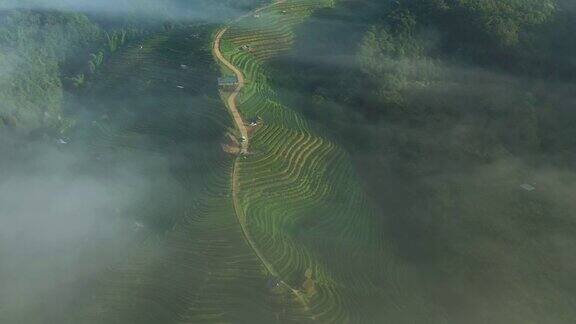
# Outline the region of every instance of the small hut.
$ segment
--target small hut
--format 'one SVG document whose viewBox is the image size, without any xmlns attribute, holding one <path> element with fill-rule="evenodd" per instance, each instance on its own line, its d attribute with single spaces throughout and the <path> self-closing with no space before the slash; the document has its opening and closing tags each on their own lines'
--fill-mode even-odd
<svg viewBox="0 0 576 324">
<path fill-rule="evenodd" d="M 237 86 L 239 82 L 238 83 L 238 78 L 235 76 L 227 76 L 229 77 L 224 77 L 218 78 L 218 84 L 219 88 L 226 90 L 227 89 L 233 88 Z"/>
<path fill-rule="evenodd" d="M 526 191 L 533 191 L 537 189 L 532 185 L 527 183 L 526 183 L 519 185 L 520 188 Z"/>
<path fill-rule="evenodd" d="M 253 127 L 258 126 L 259 122 L 260 124 L 260 119 L 256 118 L 253 118 L 248 121 L 250 127 Z"/>
<path fill-rule="evenodd" d="M 253 52 L 254 49 L 253 49 L 251 45 L 245 44 L 241 46 L 238 49 L 241 51 Z"/>
<path fill-rule="evenodd" d="M 278 278 L 274 277 L 269 277 L 266 284 L 268 289 L 280 288 L 281 282 Z"/>
</svg>

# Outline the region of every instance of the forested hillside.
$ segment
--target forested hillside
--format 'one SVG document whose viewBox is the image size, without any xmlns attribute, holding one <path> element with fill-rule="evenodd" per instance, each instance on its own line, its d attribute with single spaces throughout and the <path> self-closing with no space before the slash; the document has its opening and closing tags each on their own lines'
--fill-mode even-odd
<svg viewBox="0 0 576 324">
<path fill-rule="evenodd" d="M 116 4 L 99 1 L 84 1 L 72 2 L 58 1 L 26 0 L 0 3 L 0 127 L 17 129 L 26 132 L 42 130 L 49 132 L 60 131 L 69 127 L 74 121 L 63 112 L 67 109 L 74 111 L 75 107 L 66 107 L 65 98 L 68 92 L 76 93 L 86 87 L 103 64 L 116 52 L 129 42 L 133 42 L 152 32 L 172 27 L 176 24 L 223 21 L 253 7 L 262 1 L 253 0 L 239 1 L 199 1 L 192 3 L 175 0 L 164 2 L 150 1 L 146 2 L 129 1 Z"/>
<path fill-rule="evenodd" d="M 0 311 L 1 323 L 572 323 L 576 317 L 576 223 L 574 195 L 576 191 L 576 3 L 570 0 L 262 0 L 0 0 Z"/>
<path fill-rule="evenodd" d="M 23 6 L 34 1 L 0 1 L 0 193 L 0 323 L 167 323 L 188 313 L 204 315 L 203 304 L 194 301 L 206 285 L 214 286 L 210 277 L 220 268 L 223 276 L 251 278 L 240 283 L 258 287 L 250 297 L 242 293 L 239 299 L 212 298 L 214 305 L 225 308 L 231 301 L 242 300 L 245 307 L 237 307 L 234 314 L 247 314 L 251 317 L 267 314 L 254 299 L 265 299 L 265 280 L 255 259 L 244 244 L 232 214 L 228 190 L 229 159 L 219 145 L 229 121 L 215 84 L 219 71 L 210 54 L 211 34 L 219 21 L 203 21 L 197 17 L 184 15 L 179 20 L 159 12 L 151 17 L 129 10 L 112 15 L 98 10 L 63 10 L 58 5 L 84 4 L 88 1 L 35 1 L 47 6 Z M 248 0 L 239 7 L 233 6 L 223 21 L 257 3 Z M 230 289 L 230 280 L 218 281 L 220 291 Z M 163 275 L 159 275 L 158 251 L 163 253 Z M 94 5 L 111 5 L 112 1 L 89 1 Z M 194 250 L 207 252 L 201 260 L 198 255 Z M 223 8 L 224 0 L 210 3 Z M 191 298 L 183 303 L 181 293 Z M 158 307 L 150 307 L 152 298 Z M 223 245 L 222 237 L 230 240 Z M 234 263 L 234 269 L 224 267 Z"/>
<path fill-rule="evenodd" d="M 90 45 L 101 37 L 101 30 L 84 16 L 73 14 L 49 13 L 41 13 L 26 11 L 11 11 L 2 13 L 0 17 L 0 63 L 1 77 L 0 96 L 1 108 L 0 113 L 3 125 L 32 129 L 44 126 L 56 126 L 62 118 L 61 110 L 63 98 L 61 71 L 61 64 L 73 58 L 86 47 Z"/>
<path fill-rule="evenodd" d="M 572 1 L 444 0 L 365 1 L 345 0 L 336 7 L 316 14 L 314 19 L 301 28 L 295 50 L 272 63 L 275 86 L 282 89 L 284 100 L 327 128 L 348 147 L 373 199 L 380 204 L 385 225 L 381 230 L 396 248 L 397 256 L 430 284 L 423 289 L 442 317 L 457 323 L 565 322 L 574 316 L 574 288 L 567 276 L 575 269 L 568 260 L 574 260 L 576 226 L 570 194 L 576 187 L 574 168 L 576 145 L 573 125 L 576 120 L 576 44 L 572 35 L 576 29 L 576 10 Z"/>
</svg>

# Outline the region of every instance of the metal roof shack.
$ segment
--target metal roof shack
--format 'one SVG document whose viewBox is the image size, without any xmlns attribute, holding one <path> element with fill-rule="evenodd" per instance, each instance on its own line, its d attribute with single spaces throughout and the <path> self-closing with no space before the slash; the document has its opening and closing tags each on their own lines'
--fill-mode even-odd
<svg viewBox="0 0 576 324">
<path fill-rule="evenodd" d="M 533 186 L 529 184 L 525 183 L 519 186 L 520 188 L 526 191 L 533 191 L 537 189 Z"/>
<path fill-rule="evenodd" d="M 230 76 L 228 77 L 224 77 L 218 78 L 218 85 L 221 86 L 234 86 L 238 84 L 238 78 L 235 76 Z"/>
<path fill-rule="evenodd" d="M 253 118 L 248 121 L 249 125 L 252 127 L 256 126 L 263 120 L 258 116 L 257 118 Z"/>
</svg>

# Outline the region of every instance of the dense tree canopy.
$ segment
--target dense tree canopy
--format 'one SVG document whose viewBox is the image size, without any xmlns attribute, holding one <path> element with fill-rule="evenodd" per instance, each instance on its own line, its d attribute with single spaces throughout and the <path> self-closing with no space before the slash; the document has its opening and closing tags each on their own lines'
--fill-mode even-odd
<svg viewBox="0 0 576 324">
<path fill-rule="evenodd" d="M 61 63 L 74 57 L 80 51 L 100 37 L 100 31 L 98 27 L 89 21 L 87 17 L 79 14 L 67 14 L 52 12 L 45 13 L 29 11 L 10 11 L 0 14 L 0 68 L 3 72 L 0 81 L 0 101 L 2 105 L 0 112 L 5 124 L 18 125 L 29 129 L 57 124 L 62 119 L 61 108 L 63 94 L 60 67 Z"/>
<path fill-rule="evenodd" d="M 574 207 L 561 192 L 573 192 L 576 151 L 573 104 L 576 100 L 576 48 L 574 38 L 576 11 L 571 1 L 500 0 L 409 0 L 384 3 L 349 0 L 332 10 L 324 12 L 302 29 L 295 50 L 272 64 L 276 70 L 276 87 L 284 89 L 284 99 L 327 128 L 348 147 L 374 199 L 381 204 L 386 225 L 382 230 L 398 248 L 398 254 L 430 280 L 431 288 L 442 282 L 441 289 L 431 292 L 431 297 L 451 322 L 548 322 L 574 316 L 569 301 L 575 292 L 574 287 L 567 288 L 563 274 L 545 279 L 539 276 L 552 264 L 565 274 L 560 248 L 552 243 L 557 238 L 576 234 L 576 221 L 569 211 Z M 524 308 L 527 303 L 556 308 L 554 313 Z M 538 187 L 532 195 L 522 188 L 524 182 Z M 546 260 L 547 266 L 529 260 Z M 514 318 L 517 313 L 525 314 L 525 319 Z"/>
<path fill-rule="evenodd" d="M 78 89 L 87 84 L 91 74 L 96 73 L 105 60 L 128 41 L 138 39 L 147 30 L 160 30 L 173 23 L 187 23 L 205 20 L 211 21 L 224 20 L 262 2 L 258 0 L 228 1 L 183 1 L 179 0 L 161 1 L 125 1 L 121 2 L 83 1 L 68 2 L 61 1 L 26 0 L 2 2 L 0 7 L 0 127 L 8 126 L 27 131 L 41 129 L 56 129 L 69 122 L 62 113 L 64 94 L 63 90 L 68 84 Z"/>
<path fill-rule="evenodd" d="M 431 0 L 418 0 L 415 7 L 423 15 L 430 15 L 432 20 L 442 23 L 447 28 L 459 23 L 462 28 L 471 28 L 463 36 L 474 37 L 486 37 L 498 45 L 507 47 L 516 45 L 519 41 L 519 34 L 529 27 L 543 24 L 551 18 L 556 8 L 554 0 Z"/>
</svg>

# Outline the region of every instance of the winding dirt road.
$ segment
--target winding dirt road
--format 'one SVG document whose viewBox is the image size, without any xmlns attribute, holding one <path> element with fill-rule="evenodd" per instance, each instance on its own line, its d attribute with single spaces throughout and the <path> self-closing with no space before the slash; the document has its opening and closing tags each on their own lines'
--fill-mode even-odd
<svg viewBox="0 0 576 324">
<path fill-rule="evenodd" d="M 248 153 L 250 139 L 245 123 L 237 107 L 237 97 L 245 85 L 245 79 L 243 73 L 235 66 L 225 58 L 221 51 L 221 42 L 223 35 L 230 29 L 226 26 L 217 33 L 214 41 L 213 52 L 218 61 L 232 71 L 238 79 L 238 84 L 230 96 L 226 100 L 227 107 L 233 118 L 235 125 L 243 139 L 240 141 L 241 145 L 240 156 Z M 239 204 L 238 195 L 239 188 L 238 183 L 239 157 L 237 156 L 234 163 L 232 173 L 232 192 L 233 206 L 244 237 L 246 241 L 269 273 L 273 276 L 279 279 L 279 285 L 283 286 L 293 293 L 298 300 L 304 305 L 305 309 L 309 309 L 303 293 L 288 284 L 279 278 L 277 273 L 261 252 L 252 238 L 247 226 L 246 216 L 244 210 Z M 285 0 L 279 0 L 240 17 L 235 20 L 236 21 L 257 13 L 275 5 L 285 2 Z"/>
<path fill-rule="evenodd" d="M 222 36 L 227 32 L 228 26 L 217 33 L 214 43 L 213 52 L 218 60 L 235 74 L 238 80 L 237 86 L 227 100 L 227 106 L 232 116 L 237 129 L 240 133 L 241 139 L 241 154 L 248 154 L 249 141 L 248 132 L 243 119 L 238 110 L 236 101 L 237 97 L 245 85 L 245 79 L 241 71 L 226 59 L 224 57 L 220 50 Z"/>
</svg>

